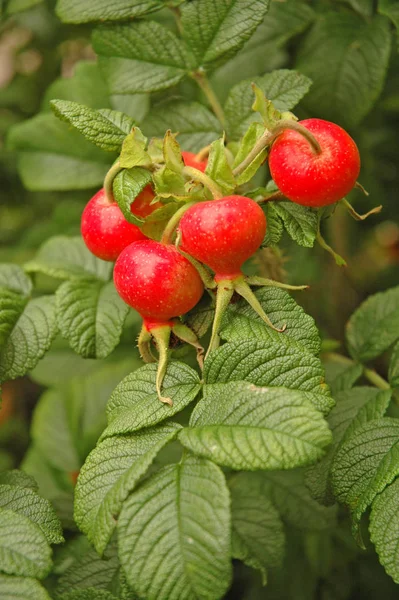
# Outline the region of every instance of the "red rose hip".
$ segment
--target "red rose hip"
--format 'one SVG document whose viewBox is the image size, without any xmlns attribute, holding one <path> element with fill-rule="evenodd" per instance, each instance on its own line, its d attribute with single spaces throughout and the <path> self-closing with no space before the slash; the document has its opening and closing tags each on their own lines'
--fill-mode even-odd
<svg viewBox="0 0 399 600">
<path fill-rule="evenodd" d="M 191 310 L 201 298 L 203 291 L 203 285 L 199 274 L 189 261 L 172 245 L 167 245 L 151 240 L 144 240 L 130 245 L 123 250 L 116 262 L 114 270 L 114 281 L 116 289 L 123 300 L 132 307 L 149 323 L 166 322 Z"/>
<path fill-rule="evenodd" d="M 81 221 L 81 231 L 83 239 L 87 247 L 94 255 L 103 260 L 110 261 L 114 261 L 118 257 L 122 250 L 132 243 L 141 240 L 147 239 L 146 237 L 137 226 L 127 221 L 116 202 L 109 203 L 103 188 L 95 196 L 93 196 L 84 209 Z"/>
<path fill-rule="evenodd" d="M 183 159 L 185 166 L 193 167 L 202 172 L 204 172 L 207 166 L 207 161 L 200 161 L 196 160 L 196 155 L 193 153 L 185 151 L 183 151 L 182 154 Z"/>
<path fill-rule="evenodd" d="M 354 141 L 345 130 L 333 123 L 319 119 L 308 119 L 299 123 L 311 132 L 321 147 L 321 152 L 317 153 L 306 138 L 297 131 L 287 129 L 277 137 L 272 146 L 269 156 L 269 166 L 272 177 L 279 189 L 287 198 L 296 203 L 312 207 L 322 207 L 339 201 L 354 187 L 360 171 L 360 157 L 358 149 Z"/>
<path fill-rule="evenodd" d="M 216 280 L 225 279 L 233 279 L 241 274 L 241 268 L 244 262 L 253 255 L 262 243 L 266 230 L 266 218 L 260 206 L 250 198 L 234 195 L 217 200 L 202 202 L 193 206 L 184 213 L 179 225 L 181 236 L 181 249 L 208 266 L 216 273 Z"/>
</svg>

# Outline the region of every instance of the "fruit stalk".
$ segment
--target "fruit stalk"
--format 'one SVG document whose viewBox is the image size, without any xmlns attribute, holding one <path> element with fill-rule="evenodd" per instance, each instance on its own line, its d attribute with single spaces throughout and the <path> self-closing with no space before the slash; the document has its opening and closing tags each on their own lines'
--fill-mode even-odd
<svg viewBox="0 0 399 600">
<path fill-rule="evenodd" d="M 111 205 L 115 201 L 113 191 L 113 182 L 118 173 L 123 170 L 118 159 L 111 167 L 108 171 L 105 177 L 104 182 L 104 186 L 103 184 L 105 195 L 108 201 Z"/>
<path fill-rule="evenodd" d="M 183 169 L 183 173 L 195 181 L 201 182 L 203 186 L 209 189 L 212 195 L 215 200 L 220 199 L 223 197 L 222 191 L 218 185 L 208 176 L 204 173 L 194 168 L 186 165 Z"/>
</svg>

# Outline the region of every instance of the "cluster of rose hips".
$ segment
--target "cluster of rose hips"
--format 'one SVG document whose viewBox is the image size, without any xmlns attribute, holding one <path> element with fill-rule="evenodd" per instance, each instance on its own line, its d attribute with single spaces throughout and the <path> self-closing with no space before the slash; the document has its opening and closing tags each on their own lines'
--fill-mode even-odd
<svg viewBox="0 0 399 600">
<path fill-rule="evenodd" d="M 249 197 L 234 195 L 214 200 L 201 201 L 187 208 L 178 225 L 178 245 L 151 240 L 144 235 L 139 227 L 126 221 L 116 202 L 110 202 L 102 188 L 89 202 L 83 212 L 81 228 L 84 241 L 91 252 L 102 260 L 115 261 L 114 281 L 117 292 L 126 303 L 138 311 L 143 319 L 143 326 L 139 339 L 139 348 L 145 361 L 154 361 L 150 341 L 155 338 L 159 355 L 157 389 L 160 400 L 171 404 L 171 399 L 162 397 L 161 386 L 166 368 L 171 332 L 196 347 L 198 357 L 201 362 L 203 350 L 196 336 L 179 318 L 198 304 L 204 291 L 201 265 L 210 268 L 214 272 L 213 284 L 206 287 L 216 287 L 216 312 L 210 347 L 217 347 L 221 317 L 235 291 L 245 298 L 266 323 L 272 326 L 249 285 L 267 283 L 268 280 L 244 277 L 242 265 L 259 249 L 266 232 L 266 218 L 261 206 Z M 278 188 L 286 198 L 296 203 L 317 208 L 334 203 L 343 198 L 355 185 L 360 169 L 360 158 L 356 144 L 344 130 L 335 124 L 320 119 L 309 119 L 300 123 L 315 139 L 316 149 L 303 134 L 291 128 L 283 129 L 273 141 L 269 154 L 270 172 Z M 163 204 L 154 201 L 155 195 L 151 186 L 147 186 L 132 203 L 131 210 L 136 216 L 145 217 Z M 203 172 L 208 163 L 196 160 L 192 153 L 182 152 L 184 164 Z"/>
</svg>

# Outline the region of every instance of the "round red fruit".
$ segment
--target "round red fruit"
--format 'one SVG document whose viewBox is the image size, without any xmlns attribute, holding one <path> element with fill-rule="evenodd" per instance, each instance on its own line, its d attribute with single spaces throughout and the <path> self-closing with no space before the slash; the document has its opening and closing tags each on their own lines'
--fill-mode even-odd
<svg viewBox="0 0 399 600">
<path fill-rule="evenodd" d="M 216 200 L 198 203 L 185 212 L 178 226 L 181 234 L 181 249 L 209 267 L 216 272 L 216 279 L 233 279 L 241 274 L 241 268 L 244 262 L 254 254 L 262 242 L 266 231 L 266 218 L 260 206 L 250 198 L 235 195 Z"/>
<path fill-rule="evenodd" d="M 205 172 L 205 170 L 207 166 L 207 161 L 200 161 L 196 160 L 196 156 L 194 153 L 183 151 L 182 154 L 183 159 L 185 166 L 193 167 L 202 172 Z"/>
<path fill-rule="evenodd" d="M 175 246 L 163 244 L 152 240 L 146 240 L 129 245 L 121 254 L 115 264 L 114 273 L 114 281 L 117 292 L 125 302 L 139 312 L 145 320 L 168 321 L 174 317 L 180 316 L 192 309 L 200 299 L 203 293 L 203 284 L 197 271 L 187 259 L 179 253 Z"/>
<path fill-rule="evenodd" d="M 81 231 L 83 239 L 87 247 L 96 257 L 108 261 L 115 261 L 124 248 L 136 241 L 147 239 L 146 237 L 137 226 L 128 222 L 125 218 L 116 202 L 110 203 L 107 199 L 103 188 L 88 202 L 83 212 L 81 222 Z"/>
<path fill-rule="evenodd" d="M 269 165 L 271 174 L 280 191 L 290 200 L 299 204 L 312 207 L 321 207 L 334 203 L 341 199 L 354 187 L 360 171 L 360 155 L 355 142 L 344 129 L 333 123 L 319 119 L 308 119 L 299 123 L 311 132 L 321 147 L 321 153 L 316 153 L 308 141 L 299 132 L 287 129 L 273 143 L 269 156 Z"/>
</svg>

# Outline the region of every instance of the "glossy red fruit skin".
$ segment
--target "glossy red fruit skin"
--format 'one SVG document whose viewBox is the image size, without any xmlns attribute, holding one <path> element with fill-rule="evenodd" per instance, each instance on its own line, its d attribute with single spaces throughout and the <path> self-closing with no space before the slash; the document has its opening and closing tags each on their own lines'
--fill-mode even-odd
<svg viewBox="0 0 399 600">
<path fill-rule="evenodd" d="M 106 261 L 113 261 L 117 259 L 122 250 L 132 243 L 141 240 L 147 239 L 146 237 L 137 226 L 128 222 L 125 218 L 116 202 L 109 203 L 105 195 L 104 189 L 101 189 L 98 193 L 93 196 L 84 209 L 81 220 L 81 231 L 83 239 L 88 249 L 97 257 Z"/>
<path fill-rule="evenodd" d="M 319 119 L 308 119 L 299 123 L 314 134 L 323 151 L 319 154 L 315 153 L 307 140 L 298 132 L 291 130 L 285 130 L 274 142 L 269 155 L 269 165 L 271 174 L 276 184 L 284 195 L 294 202 L 305 206 L 320 207 L 334 203 L 341 199 L 354 187 L 360 171 L 360 155 L 355 142 L 344 129 L 333 123 Z"/>
<path fill-rule="evenodd" d="M 250 198 L 234 195 L 217 200 L 198 203 L 185 212 L 180 222 L 179 227 L 181 238 L 180 246 L 182 250 L 211 268 L 216 274 L 216 280 L 233 279 L 241 274 L 241 268 L 244 262 L 253 255 L 262 243 L 266 230 L 266 218 L 260 206 Z"/>
<path fill-rule="evenodd" d="M 125 302 L 139 312 L 146 322 L 162 322 L 169 321 L 174 317 L 182 315 L 192 309 L 200 299 L 204 289 L 202 281 L 197 271 L 187 259 L 179 253 L 175 246 L 163 244 L 152 240 L 146 240 L 132 244 L 123 250 L 116 262 L 114 269 L 114 281 L 117 292 Z"/>
<path fill-rule="evenodd" d="M 195 160 L 195 154 L 190 152 L 183 151 L 182 154 L 183 159 L 185 166 L 189 166 L 195 168 L 200 171 L 204 172 L 207 166 L 207 161 L 199 161 Z"/>
</svg>

